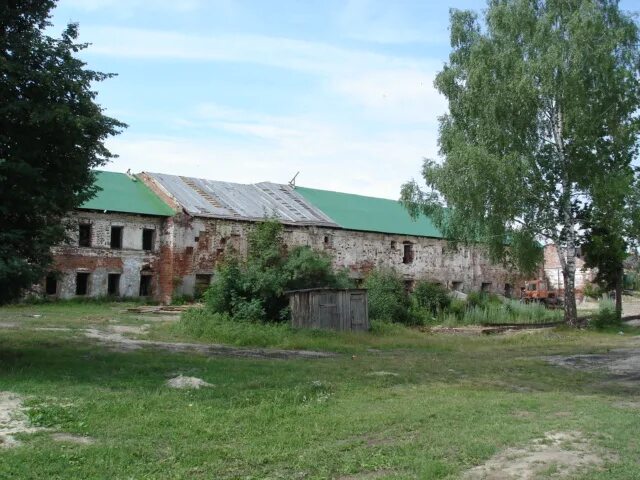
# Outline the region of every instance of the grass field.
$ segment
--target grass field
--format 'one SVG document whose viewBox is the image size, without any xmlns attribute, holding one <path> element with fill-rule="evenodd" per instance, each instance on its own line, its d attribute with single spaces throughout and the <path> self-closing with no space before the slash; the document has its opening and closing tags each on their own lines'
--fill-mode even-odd
<svg viewBox="0 0 640 480">
<path fill-rule="evenodd" d="M 280 332 L 270 337 L 263 331 L 217 333 L 214 328 L 205 339 L 246 345 L 325 349 L 340 353 L 325 359 L 271 360 L 178 353 L 149 349 L 116 351 L 82 335 L 88 325 L 107 331 L 118 325 L 138 326 L 151 324 L 145 337 L 191 340 L 193 332 L 177 324 L 122 311 L 127 304 L 75 304 L 71 303 L 2 308 L 0 317 L 0 391 L 22 396 L 30 421 L 43 430 L 15 435 L 22 445 L 0 449 L 0 478 L 134 478 L 279 479 L 464 478 L 464 472 L 506 449 L 529 444 L 551 432 L 579 432 L 601 462 L 564 476 L 583 479 L 640 479 L 640 385 L 637 380 L 616 378 L 605 372 L 566 369 L 548 364 L 542 357 L 555 354 L 602 353 L 618 347 L 640 347 L 638 328 L 624 327 L 625 334 L 559 329 L 500 336 L 450 336 L 399 328 L 358 335 Z M 201 378 L 214 386 L 197 390 L 173 390 L 165 385 L 166 380 L 179 374 Z M 64 432 L 92 440 L 89 444 L 53 440 L 55 432 Z M 540 475 L 551 478 L 563 472 L 552 465 Z"/>
</svg>

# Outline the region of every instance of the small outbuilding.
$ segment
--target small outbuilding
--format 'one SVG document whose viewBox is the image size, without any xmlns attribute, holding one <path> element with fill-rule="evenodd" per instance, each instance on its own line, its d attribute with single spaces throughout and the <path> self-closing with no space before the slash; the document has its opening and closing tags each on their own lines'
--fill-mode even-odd
<svg viewBox="0 0 640 480">
<path fill-rule="evenodd" d="M 367 294 L 366 289 L 349 289 L 315 288 L 287 292 L 289 296 L 289 302 L 293 327 L 304 328 L 329 329 L 343 331 L 365 331 L 369 329 Z"/>
</svg>

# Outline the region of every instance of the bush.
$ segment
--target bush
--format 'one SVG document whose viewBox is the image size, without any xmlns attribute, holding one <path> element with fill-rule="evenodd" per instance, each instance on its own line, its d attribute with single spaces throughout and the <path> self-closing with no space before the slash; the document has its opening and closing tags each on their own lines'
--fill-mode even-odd
<svg viewBox="0 0 640 480">
<path fill-rule="evenodd" d="M 442 285 L 425 281 L 418 281 L 411 295 L 417 305 L 435 315 L 439 312 L 445 310 L 451 303 L 451 298 L 447 289 L 442 286 Z"/>
<path fill-rule="evenodd" d="M 305 288 L 326 287 L 345 288 L 351 286 L 351 282 L 345 272 L 333 272 L 331 264 L 331 259 L 323 253 L 315 251 L 305 246 L 296 247 L 287 252 L 282 239 L 282 225 L 274 220 L 268 220 L 257 225 L 248 236 L 248 255 L 244 261 L 232 253 L 218 267 L 214 281 L 205 293 L 204 298 L 208 309 L 215 313 L 226 314 L 241 321 L 286 321 L 289 317 L 288 301 L 285 291 Z"/>
<path fill-rule="evenodd" d="M 602 329 L 607 327 L 620 325 L 621 321 L 617 315 L 615 309 L 615 303 L 609 299 L 599 301 L 598 311 L 592 317 L 590 323 L 593 326 L 598 329 Z"/>
<path fill-rule="evenodd" d="M 586 283 L 584 289 L 584 295 L 595 300 L 602 298 L 603 294 L 607 292 L 597 284 L 593 283 Z"/>
<path fill-rule="evenodd" d="M 369 314 L 370 318 L 388 322 L 411 323 L 411 318 L 409 314 L 409 298 L 406 292 L 403 279 L 394 271 L 390 269 L 384 269 L 380 270 L 375 270 L 369 274 L 364 283 L 364 287 L 368 289 L 368 298 Z"/>
</svg>

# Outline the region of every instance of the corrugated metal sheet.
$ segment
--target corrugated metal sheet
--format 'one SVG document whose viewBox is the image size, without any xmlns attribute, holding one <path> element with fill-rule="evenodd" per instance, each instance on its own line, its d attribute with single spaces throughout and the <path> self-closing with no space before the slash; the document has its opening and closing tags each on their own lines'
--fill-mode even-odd
<svg viewBox="0 0 640 480">
<path fill-rule="evenodd" d="M 266 182 L 250 185 L 147 172 L 147 174 L 162 186 L 190 214 L 196 216 L 258 221 L 267 217 L 276 218 L 285 223 L 330 226 L 337 227 L 336 223 L 292 188 L 287 185 Z"/>
</svg>

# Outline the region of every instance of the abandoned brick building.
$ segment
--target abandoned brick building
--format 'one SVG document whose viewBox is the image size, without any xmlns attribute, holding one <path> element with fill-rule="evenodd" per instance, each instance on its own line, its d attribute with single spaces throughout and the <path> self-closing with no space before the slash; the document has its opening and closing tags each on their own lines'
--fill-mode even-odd
<svg viewBox="0 0 640 480">
<path fill-rule="evenodd" d="M 516 272 L 490 262 L 482 246 L 462 247 L 453 251 L 427 217 L 413 221 L 398 201 L 266 182 L 248 185 L 145 172 L 137 176 L 98 171 L 99 194 L 70 216 L 73 227 L 72 243 L 55 248 L 56 273 L 47 278 L 45 287 L 47 294 L 65 298 L 80 295 L 148 296 L 166 303 L 175 295 L 194 295 L 205 289 L 213 279 L 216 265 L 230 247 L 241 253 L 246 251 L 247 234 L 256 223 L 268 217 L 277 219 L 284 224 L 284 240 L 287 245 L 305 245 L 329 253 L 336 268 L 347 268 L 354 279 L 362 279 L 375 267 L 392 267 L 403 276 L 409 287 L 417 279 L 426 279 L 460 291 L 485 290 L 509 295 L 518 279 Z"/>
</svg>

